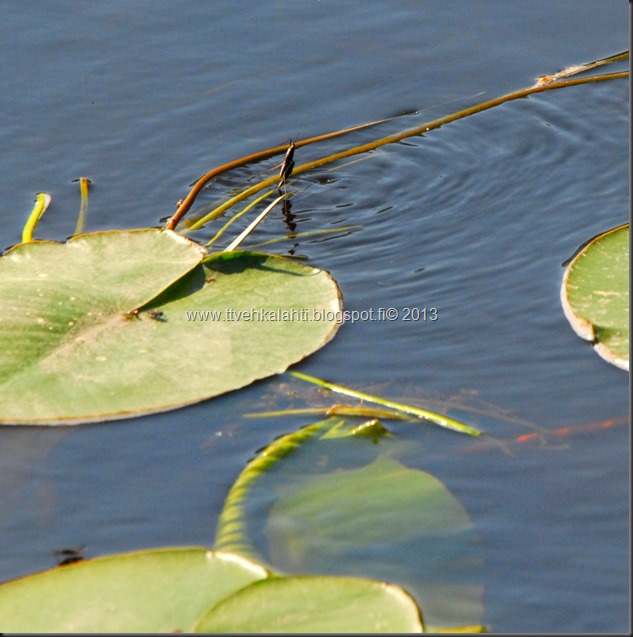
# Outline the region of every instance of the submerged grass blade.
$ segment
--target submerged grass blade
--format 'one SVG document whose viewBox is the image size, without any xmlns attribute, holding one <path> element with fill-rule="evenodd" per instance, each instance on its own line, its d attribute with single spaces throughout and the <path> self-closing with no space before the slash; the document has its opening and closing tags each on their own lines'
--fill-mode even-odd
<svg viewBox="0 0 633 637">
<path fill-rule="evenodd" d="M 263 189 L 272 186 L 276 186 L 279 180 L 279 176 L 275 175 L 234 196 L 224 203 L 213 210 L 204 217 L 206 223 L 223 215 L 225 212 L 236 204 L 249 198 Z M 200 227 L 198 221 L 189 228 L 189 230 L 194 230 Z M 292 171 L 296 173 L 296 168 Z"/>
<path fill-rule="evenodd" d="M 40 219 L 48 207 L 51 201 L 51 197 L 46 193 L 37 193 L 36 198 L 35 205 L 29 216 L 22 233 L 22 242 L 25 243 L 31 242 L 33 238 L 33 233 Z"/>
<path fill-rule="evenodd" d="M 205 246 L 208 247 L 217 241 L 230 226 L 234 222 L 249 211 L 256 205 L 275 192 L 271 190 L 258 197 L 241 211 L 233 216 L 228 221 Z M 195 230 L 205 225 L 209 221 L 208 216 L 206 216 L 190 226 L 189 230 Z"/>
<path fill-rule="evenodd" d="M 399 411 L 433 423 L 439 426 L 463 433 L 473 436 L 478 436 L 482 433 L 474 428 L 458 421 L 436 413 L 417 407 L 388 400 L 341 386 L 295 371 L 288 371 L 287 373 L 297 378 L 335 392 L 350 396 Z"/>
<path fill-rule="evenodd" d="M 255 219 L 251 223 L 223 252 L 231 252 L 235 250 L 257 226 L 274 207 L 278 203 L 289 195 L 287 192 L 286 194 L 282 195 L 277 198 Z"/>
</svg>

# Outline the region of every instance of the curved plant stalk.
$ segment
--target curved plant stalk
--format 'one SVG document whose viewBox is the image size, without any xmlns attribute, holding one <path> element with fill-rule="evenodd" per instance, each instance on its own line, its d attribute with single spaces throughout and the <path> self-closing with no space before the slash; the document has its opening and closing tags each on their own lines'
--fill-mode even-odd
<svg viewBox="0 0 633 637">
<path fill-rule="evenodd" d="M 335 426 L 339 426 L 345 421 L 332 417 L 308 426 L 295 432 L 283 436 L 274 441 L 261 452 L 257 457 L 250 461 L 240 474 L 228 493 L 218 520 L 214 549 L 239 554 L 259 561 L 263 560 L 250 541 L 248 535 L 244 503 L 249 490 L 260 477 L 280 460 L 289 454 L 306 441 Z"/>
<path fill-rule="evenodd" d="M 463 433 L 473 436 L 478 436 L 482 433 L 474 428 L 452 419 L 421 408 L 391 401 L 328 382 L 309 375 L 294 371 L 288 371 L 287 373 L 297 378 L 335 392 L 350 396 L 399 411 L 433 423 L 439 426 Z"/>
<path fill-rule="evenodd" d="M 51 196 L 46 193 L 37 193 L 34 207 L 29 216 L 22 232 L 22 242 L 24 243 L 31 242 L 33 238 L 33 233 L 40 219 L 48 207 L 51 201 Z"/>
<path fill-rule="evenodd" d="M 323 434 L 322 439 L 329 439 L 353 437 L 362 437 L 371 439 L 377 442 L 379 438 L 386 437 L 392 437 L 391 433 L 382 423 L 378 418 L 373 418 L 362 423 L 344 429 L 345 423 L 340 424 L 333 427 Z"/>
<path fill-rule="evenodd" d="M 88 207 L 88 198 L 90 179 L 83 177 L 73 181 L 79 181 L 80 187 L 80 193 L 81 199 L 80 210 L 74 234 L 79 234 L 84 231 Z"/>
<path fill-rule="evenodd" d="M 241 201 L 248 199 L 252 195 L 257 193 L 266 188 L 277 185 L 279 179 L 279 175 L 274 175 L 244 191 L 236 195 L 223 204 L 213 210 L 204 217 L 206 223 L 221 216 L 229 209 Z M 190 231 L 199 229 L 202 225 L 198 222 L 197 222 L 187 229 Z M 294 167 L 293 174 L 297 173 L 297 168 Z"/>
<path fill-rule="evenodd" d="M 166 224 L 165 229 L 174 230 L 181 219 L 190 208 L 198 194 L 211 179 L 223 173 L 246 164 L 263 160 L 287 152 L 292 142 L 283 145 L 257 152 L 225 164 L 208 172 L 198 179 L 186 198 L 179 203 L 176 211 Z M 317 142 L 322 141 L 378 125 L 414 113 L 405 113 L 399 115 L 316 136 L 293 142 L 296 148 Z M 277 183 L 279 179 L 277 175 L 270 183 Z"/>
<path fill-rule="evenodd" d="M 226 202 L 232 204 L 227 207 L 216 208 L 195 222 L 191 223 L 183 233 L 194 231 L 200 229 L 209 222 L 223 215 L 223 213 L 235 203 L 242 200 L 241 192 L 228 202 Z M 276 191 L 272 190 L 256 199 L 245 209 L 236 215 L 232 219 L 236 218 L 248 210 L 254 205 Z M 368 157 L 360 157 L 340 165 L 340 168 L 368 159 Z M 279 179 L 279 175 L 269 178 L 266 183 L 270 180 L 274 185 Z M 229 221 L 221 230 L 219 234 L 223 232 L 233 221 Z M 208 244 L 216 240 L 217 235 Z M 293 167 L 292 173 L 296 172 Z"/>
<path fill-rule="evenodd" d="M 385 123 L 405 116 L 416 115 L 420 111 L 413 110 L 403 112 L 397 115 L 372 122 L 308 138 L 258 152 L 227 163 L 208 172 L 196 181 L 193 188 L 184 200 L 179 201 L 177 211 L 167 222 L 165 229 L 174 229 L 181 219 L 188 211 L 199 193 L 210 180 L 219 175 L 246 164 L 263 160 L 288 151 L 292 143 L 296 147 L 301 147 L 310 144 L 330 139 L 353 132 Z M 449 100 L 433 106 L 440 106 L 457 100 Z M 473 97 L 483 94 L 475 93 Z"/>
<path fill-rule="evenodd" d="M 572 79 L 554 79 L 546 81 L 537 81 L 535 85 L 494 98 L 394 135 L 389 136 L 294 167 L 292 175 L 297 175 L 345 158 L 371 151 L 388 144 L 396 143 L 408 138 L 422 134 L 471 115 L 476 114 L 511 101 L 523 98 L 536 93 L 590 83 L 606 81 L 628 77 L 629 71 L 624 71 L 588 77 Z M 275 184 L 278 180 L 278 176 L 273 176 L 253 185 L 227 201 L 216 208 L 207 215 L 207 219 L 214 219 L 220 216 L 237 203 L 248 198 L 262 190 Z M 578 73 L 587 69 L 583 67 L 574 71 Z M 288 149 L 285 145 L 279 149 Z M 276 149 L 270 149 L 279 152 L 283 151 Z M 541 76 L 546 78 L 551 76 Z"/>
</svg>

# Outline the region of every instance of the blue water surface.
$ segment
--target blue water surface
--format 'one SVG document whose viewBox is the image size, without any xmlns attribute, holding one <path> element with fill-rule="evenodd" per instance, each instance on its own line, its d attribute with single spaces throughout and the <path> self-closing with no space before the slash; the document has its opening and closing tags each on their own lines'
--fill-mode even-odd
<svg viewBox="0 0 633 637">
<path fill-rule="evenodd" d="M 292 214 L 296 232 L 353 228 L 333 234 L 299 237 L 270 246 L 273 252 L 298 256 L 331 272 L 340 285 L 346 309 L 364 311 L 394 308 L 399 318 L 343 324 L 333 342 L 298 366 L 306 373 L 422 406 L 437 404 L 508 445 L 486 445 L 440 430 L 400 430 L 401 436 L 419 437 L 429 454 L 415 462 L 442 480 L 469 512 L 481 542 L 485 622 L 493 632 L 623 632 L 629 629 L 629 485 L 628 374 L 605 363 L 571 331 L 560 306 L 561 265 L 587 238 L 628 220 L 628 80 L 619 80 L 542 93 L 518 100 L 293 180 Z M 87 230 L 157 226 L 200 175 L 215 166 L 270 146 L 414 110 L 418 113 L 297 152 L 298 163 L 413 126 L 533 83 L 536 76 L 623 51 L 628 45 L 628 15 L 624 2 L 391 1 L 251 2 L 240 0 L 186 3 L 113 0 L 108 3 L 1 3 L 0 52 L 2 59 L 0 209 L 3 248 L 16 243 L 36 192 L 49 192 L 53 203 L 36 230 L 36 237 L 62 240 L 73 232 L 79 207 L 78 176 L 92 179 Z M 254 451 L 309 420 L 244 420 L 243 412 L 282 407 L 294 390 L 307 402 L 323 400 L 299 382 L 280 377 L 181 411 L 127 421 L 63 429 L 4 428 L 0 432 L 0 580 L 53 567 L 53 549 L 84 544 L 87 556 L 165 545 L 212 545 L 217 516 L 230 486 Z M 264 174 L 275 161 L 250 167 L 208 189 L 194 207 L 207 208 L 241 182 Z M 271 214 L 252 241 L 275 239 L 290 230 L 280 213 Z M 436 308 L 438 320 L 404 321 L 406 311 Z M 527 446 L 515 441 L 537 427 L 553 434 Z"/>
</svg>

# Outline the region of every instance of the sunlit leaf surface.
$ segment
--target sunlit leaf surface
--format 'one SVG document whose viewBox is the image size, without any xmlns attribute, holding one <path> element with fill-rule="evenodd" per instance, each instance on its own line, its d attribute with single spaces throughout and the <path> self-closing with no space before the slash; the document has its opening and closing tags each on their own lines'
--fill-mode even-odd
<svg viewBox="0 0 633 637">
<path fill-rule="evenodd" d="M 206 615 L 195 628 L 195 632 L 247 633 L 256 632 L 279 633 L 423 633 L 421 618 L 416 604 L 408 594 L 397 586 L 380 582 L 350 577 L 302 576 L 296 577 L 270 578 L 247 587 L 221 602 Z"/>
<path fill-rule="evenodd" d="M 221 599 L 254 581 L 269 576 L 262 567 L 237 556 L 212 551 L 202 548 L 174 548 L 153 550 L 96 558 L 61 567 L 9 582 L 0 586 L 0 622 L 4 631 L 13 632 L 46 633 L 189 632 L 202 613 Z"/>
<path fill-rule="evenodd" d="M 0 424 L 72 424 L 129 417 L 173 409 L 236 389 L 281 371 L 323 346 L 335 333 L 340 302 L 338 286 L 326 272 L 281 257 L 245 252 L 219 254 L 202 264 L 205 253 L 201 246 L 172 232 L 150 229 L 134 231 L 110 231 L 77 236 L 64 244 L 49 241 L 20 244 L 0 258 Z"/>
<path fill-rule="evenodd" d="M 594 342 L 596 352 L 607 361 L 623 369 L 629 370 L 629 225 L 626 224 L 595 237 L 575 256 L 566 269 L 561 290 L 561 298 L 564 311 L 575 332 L 584 339 Z"/>
</svg>

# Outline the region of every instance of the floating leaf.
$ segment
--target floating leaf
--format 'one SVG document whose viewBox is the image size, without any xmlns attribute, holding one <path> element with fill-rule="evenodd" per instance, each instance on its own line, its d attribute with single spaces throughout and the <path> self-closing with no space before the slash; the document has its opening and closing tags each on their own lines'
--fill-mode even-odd
<svg viewBox="0 0 633 637">
<path fill-rule="evenodd" d="M 224 597 L 257 580 L 269 576 L 265 569 L 240 557 L 198 547 L 151 550 L 91 559 L 8 582 L 0 586 L 0 623 L 4 632 L 48 633 L 95 632 L 102 633 L 133 632 L 145 633 L 168 632 L 190 632 L 193 625 L 206 610 Z"/>
<path fill-rule="evenodd" d="M 629 370 L 629 225 L 625 224 L 595 237 L 575 256 L 566 269 L 561 290 L 561 299 L 565 314 L 575 332 L 584 339 L 594 342 L 596 352 L 607 361 L 623 369 Z"/>
<path fill-rule="evenodd" d="M 481 554 L 469 516 L 461 505 L 439 480 L 427 472 L 410 469 L 387 457 L 381 457 L 362 469 L 342 470 L 326 475 L 301 477 L 293 474 L 292 484 L 283 484 L 277 488 L 278 500 L 271 510 L 266 529 L 269 545 L 270 562 L 274 568 L 287 572 L 311 572 L 346 575 L 355 574 L 403 584 L 420 601 L 427 620 L 438 626 L 478 622 L 482 615 L 480 578 Z"/>
<path fill-rule="evenodd" d="M 255 380 L 278 373 L 321 347 L 335 334 L 341 304 L 337 285 L 326 272 L 281 257 L 247 252 L 235 252 L 210 256 L 202 263 L 205 252 L 201 246 L 173 232 L 149 229 L 133 231 L 113 231 L 80 235 L 63 244 L 47 241 L 17 245 L 0 258 L 0 424 L 73 424 L 130 417 L 178 408 L 248 385 Z"/>
<path fill-rule="evenodd" d="M 248 586 L 222 601 L 209 611 L 195 627 L 195 632 L 245 633 L 256 632 L 279 633 L 392 633 L 423 633 L 422 619 L 415 602 L 404 590 L 391 584 L 350 577 L 299 576 L 291 577 L 271 578 Z"/>
</svg>

